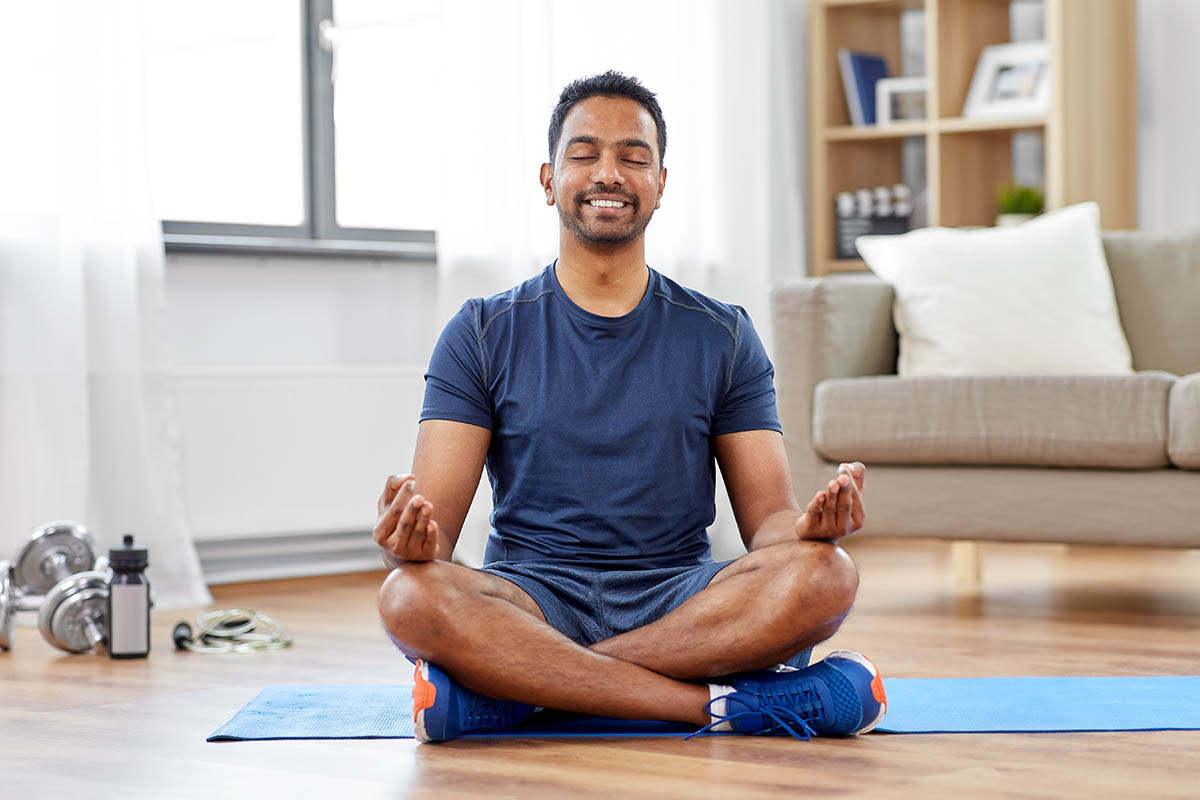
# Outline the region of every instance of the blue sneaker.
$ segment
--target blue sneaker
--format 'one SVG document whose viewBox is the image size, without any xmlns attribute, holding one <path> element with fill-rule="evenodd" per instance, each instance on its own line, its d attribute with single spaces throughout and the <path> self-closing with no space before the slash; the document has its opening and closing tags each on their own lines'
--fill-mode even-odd
<svg viewBox="0 0 1200 800">
<path fill-rule="evenodd" d="M 855 651 L 837 650 L 819 662 L 803 669 L 782 672 L 766 671 L 740 674 L 733 679 L 734 692 L 725 696 L 725 715 L 713 717 L 715 721 L 696 733 L 707 731 L 727 721 L 734 731 L 753 734 L 787 734 L 806 740 L 814 736 L 848 736 L 869 731 L 881 721 L 886 712 L 886 697 L 881 676 L 869 660 Z"/>
<path fill-rule="evenodd" d="M 456 683 L 443 670 L 429 662 L 418 659 L 414 676 L 413 707 L 415 738 L 422 742 L 446 741 L 470 733 L 490 731 L 507 731 L 517 726 L 529 716 L 535 707 L 526 704 L 496 700 L 474 692 Z"/>
</svg>

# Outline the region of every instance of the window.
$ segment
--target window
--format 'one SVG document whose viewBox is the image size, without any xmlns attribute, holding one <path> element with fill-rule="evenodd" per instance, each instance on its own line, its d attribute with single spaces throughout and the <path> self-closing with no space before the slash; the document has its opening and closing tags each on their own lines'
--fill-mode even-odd
<svg viewBox="0 0 1200 800">
<path fill-rule="evenodd" d="M 152 192 L 168 249 L 358 254 L 433 259 L 438 210 L 433 105 L 438 87 L 430 75 L 442 24 L 437 4 L 412 0 L 275 0 L 249 4 L 223 0 L 144 0 L 147 121 Z"/>
</svg>

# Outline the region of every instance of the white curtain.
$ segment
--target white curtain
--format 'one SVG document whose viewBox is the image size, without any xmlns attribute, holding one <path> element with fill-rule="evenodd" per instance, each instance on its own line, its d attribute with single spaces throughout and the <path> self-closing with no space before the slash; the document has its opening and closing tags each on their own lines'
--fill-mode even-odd
<svg viewBox="0 0 1200 800">
<path fill-rule="evenodd" d="M 770 350 L 768 295 L 772 282 L 803 273 L 803 77 L 805 0 L 653 0 L 598 13 L 595 4 L 566 0 L 523 0 L 499 3 L 482 0 L 448 0 L 444 5 L 448 45 L 436 72 L 446 104 L 435 116 L 443 121 L 443 221 L 438 230 L 440 318 L 446 320 L 468 297 L 489 295 L 522 281 L 555 258 L 558 242 L 558 212 L 546 205 L 537 178 L 539 165 L 548 159 L 547 126 L 560 90 L 572 79 L 613 69 L 636 76 L 658 96 L 666 118 L 668 179 L 661 207 L 647 231 L 647 260 L 651 266 L 680 283 L 747 309 Z M 482 486 L 464 530 L 459 552 L 468 564 L 481 558 L 491 498 Z M 717 557 L 733 557 L 741 550 L 726 499 L 721 492 L 713 538 Z"/>
<path fill-rule="evenodd" d="M 149 576 L 159 609 L 211 603 L 184 515 L 178 467 L 179 448 L 169 392 L 163 245 L 148 190 L 136 2 L 80 2 L 5 3 L 6 42 L 0 51 L 5 119 L 0 138 L 6 164 L 0 203 L 0 558 L 13 558 L 33 526 L 54 519 L 77 519 L 91 529 L 102 554 L 129 532 L 149 550 Z"/>
</svg>

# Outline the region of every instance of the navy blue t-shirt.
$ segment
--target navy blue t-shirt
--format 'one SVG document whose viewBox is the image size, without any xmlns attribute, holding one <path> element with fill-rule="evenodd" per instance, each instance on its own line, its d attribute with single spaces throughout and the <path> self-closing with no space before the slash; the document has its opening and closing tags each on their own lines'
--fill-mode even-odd
<svg viewBox="0 0 1200 800">
<path fill-rule="evenodd" d="M 619 318 L 591 314 L 571 301 L 559 285 L 553 266 L 503 294 L 467 301 L 443 330 L 429 364 L 421 419 L 454 420 L 487 428 L 492 432 L 486 465 L 493 492 L 492 526 L 485 561 L 549 560 L 633 569 L 688 565 L 711 561 L 708 527 L 715 519 L 715 466 L 712 436 L 750 430 L 781 430 L 776 409 L 772 366 L 745 311 L 685 288 L 650 269 L 648 288 L 636 308 Z"/>
</svg>

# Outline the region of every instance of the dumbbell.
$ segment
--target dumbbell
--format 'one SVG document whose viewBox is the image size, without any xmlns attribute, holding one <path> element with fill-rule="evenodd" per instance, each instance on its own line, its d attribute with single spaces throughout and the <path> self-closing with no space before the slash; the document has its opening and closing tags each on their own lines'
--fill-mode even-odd
<svg viewBox="0 0 1200 800">
<path fill-rule="evenodd" d="M 99 562 L 95 559 L 93 539 L 84 526 L 70 521 L 56 521 L 39 526 L 22 549 L 16 563 L 0 562 L 0 649 L 7 650 L 11 647 L 15 622 L 15 614 L 19 611 L 36 611 L 42 607 L 46 593 L 67 577 L 100 566 L 107 569 L 107 560 L 102 558 Z"/>
<path fill-rule="evenodd" d="M 31 598 L 20 592 L 17 588 L 13 577 L 14 567 L 12 563 L 7 561 L 0 561 L 0 650 L 9 650 L 13 639 L 17 611 L 37 610 L 41 604 L 41 598 Z"/>
<path fill-rule="evenodd" d="M 91 570 L 71 575 L 56 584 L 46 596 L 39 610 L 39 629 L 44 639 L 57 648 L 74 653 L 86 652 L 107 642 L 108 623 L 107 616 L 110 575 L 106 572 Z"/>
<path fill-rule="evenodd" d="M 63 650 L 75 653 L 87 652 L 107 640 L 107 605 L 110 575 L 106 558 L 100 557 L 96 564 L 100 569 L 73 574 L 56 584 L 45 597 L 30 597 L 16 593 L 11 578 L 11 564 L 0 561 L 0 648 L 10 649 L 15 619 L 14 612 L 35 610 L 39 612 L 39 629 L 46 641 Z"/>
<path fill-rule="evenodd" d="M 82 524 L 66 520 L 46 523 L 35 529 L 15 562 L 14 579 L 17 588 L 26 595 L 45 595 L 58 583 L 70 575 L 93 569 L 95 562 L 94 539 Z"/>
</svg>

